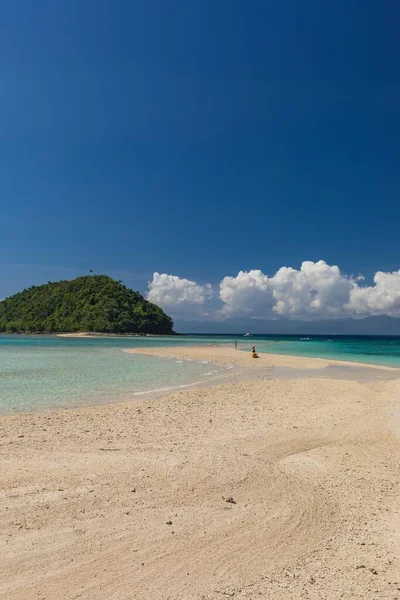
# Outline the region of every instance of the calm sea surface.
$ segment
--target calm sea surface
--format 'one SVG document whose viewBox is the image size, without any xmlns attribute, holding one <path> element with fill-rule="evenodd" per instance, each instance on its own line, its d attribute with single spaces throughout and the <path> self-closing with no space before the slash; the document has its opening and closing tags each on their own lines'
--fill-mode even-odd
<svg viewBox="0 0 400 600">
<path fill-rule="evenodd" d="M 240 349 L 249 351 L 253 343 L 259 352 L 329 358 L 391 366 L 400 368 L 400 337 L 288 336 L 191 336 L 156 338 L 135 337 L 129 338 L 60 338 L 53 336 L 0 336 L 0 413 L 78 406 L 85 404 L 106 403 L 138 397 L 148 391 L 169 389 L 220 378 L 228 373 L 226 366 L 194 361 L 179 361 L 175 359 L 159 358 L 128 354 L 122 350 L 126 348 L 207 344 L 232 344 L 237 338 Z"/>
</svg>

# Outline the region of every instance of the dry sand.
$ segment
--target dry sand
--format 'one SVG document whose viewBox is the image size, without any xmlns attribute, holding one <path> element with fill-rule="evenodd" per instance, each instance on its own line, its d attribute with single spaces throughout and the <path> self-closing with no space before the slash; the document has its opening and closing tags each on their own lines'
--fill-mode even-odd
<svg viewBox="0 0 400 600">
<path fill-rule="evenodd" d="M 225 598 L 289 600 L 400 599 L 400 535 L 398 411 L 400 380 L 365 383 L 325 379 L 267 380 L 254 373 L 254 379 L 172 394 L 165 397 L 122 405 L 3 417 L 0 421 L 1 491 L 0 598 L 6 600 L 221 600 Z M 197 353 L 192 354 L 203 360 L 207 349 Z M 233 364 L 232 350 L 226 360 Z"/>
</svg>

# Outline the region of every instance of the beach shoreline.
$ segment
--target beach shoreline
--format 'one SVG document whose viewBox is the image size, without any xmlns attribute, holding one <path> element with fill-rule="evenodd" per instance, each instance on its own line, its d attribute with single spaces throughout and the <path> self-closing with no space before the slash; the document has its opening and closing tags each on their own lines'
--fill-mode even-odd
<svg viewBox="0 0 400 600">
<path fill-rule="evenodd" d="M 108 405 L 113 406 L 134 402 L 141 398 L 158 399 L 173 393 L 182 391 L 211 388 L 215 386 L 257 379 L 278 380 L 278 379 L 317 378 L 344 380 L 372 381 L 376 379 L 393 380 L 400 377 L 400 369 L 379 365 L 287 355 L 261 353 L 258 359 L 252 359 L 250 353 L 240 350 L 235 350 L 224 345 L 203 345 L 199 346 L 169 346 L 141 348 L 121 348 L 120 351 L 126 354 L 144 356 L 190 364 L 200 363 L 207 366 L 211 371 L 184 383 L 170 383 L 146 389 L 120 391 L 117 395 L 107 397 L 103 392 L 86 397 L 79 397 L 79 402 L 65 400 L 65 405 L 40 405 L 36 407 L 31 403 L 27 406 L 0 405 L 0 416 L 54 412 L 61 410 L 73 410 Z"/>
<path fill-rule="evenodd" d="M 209 360 L 240 367 L 248 378 L 172 392 L 152 398 L 138 397 L 132 402 L 0 417 L 0 518 L 3 526 L 0 541 L 0 599 L 27 600 L 33 598 L 143 600 L 222 600 L 228 596 L 246 600 L 262 597 L 284 600 L 353 598 L 363 600 L 372 596 L 395 599 L 400 575 L 397 549 L 400 532 L 400 510 L 397 492 L 399 483 L 399 401 L 400 379 L 366 381 L 320 378 L 315 374 L 329 367 L 310 359 L 266 355 L 252 360 L 249 355 L 227 347 L 180 347 L 157 349 L 157 355 L 178 355 L 184 360 Z M 276 369 L 302 371 L 302 378 L 274 379 L 262 375 L 272 358 Z"/>
<path fill-rule="evenodd" d="M 262 360 L 257 362 L 259 368 L 260 362 L 264 364 L 262 357 L 268 356 L 270 366 L 292 366 L 295 364 L 305 368 L 311 368 L 307 365 L 313 364 L 313 368 L 321 368 L 331 365 L 356 366 L 370 368 L 376 368 L 400 372 L 400 368 L 376 363 L 371 363 L 348 360 L 342 360 L 318 357 L 310 357 L 299 355 L 260 352 L 259 356 Z M 147 334 L 125 334 L 118 336 L 115 334 L 101 334 L 85 332 L 75 333 L 56 334 L 57 337 L 70 338 L 91 338 L 134 337 L 162 338 L 167 336 Z M 129 349 L 130 352 L 157 356 L 162 356 L 164 352 L 162 347 Z M 224 342 L 217 342 L 214 344 L 203 344 L 189 347 L 196 349 L 218 347 L 223 348 L 224 354 L 227 347 L 228 341 Z M 165 348 L 165 354 L 167 349 L 179 350 L 179 347 L 176 348 L 169 346 Z M 176 334 L 177 337 L 185 337 L 186 334 Z M 244 352 L 239 345 L 237 351 Z M 243 366 L 249 366 L 247 362 L 243 362 Z M 176 356 L 180 358 L 177 352 Z M 257 364 L 252 365 L 257 367 Z"/>
<path fill-rule="evenodd" d="M 233 363 L 246 368 L 257 369 L 261 369 L 267 367 L 280 367 L 310 369 L 322 369 L 332 365 L 351 367 L 378 369 L 400 374 L 399 368 L 376 364 L 341 360 L 270 353 L 259 353 L 257 359 L 251 359 L 251 352 L 245 352 L 244 350 L 229 348 L 222 344 L 217 344 L 213 345 L 186 346 L 172 347 L 158 347 L 123 349 L 127 353 L 148 355 L 161 357 L 164 356 L 188 360 L 209 360 L 213 362 L 224 364 L 229 364 Z"/>
<path fill-rule="evenodd" d="M 72 332 L 68 333 L 55 333 L 49 335 L 55 335 L 56 337 L 67 338 L 112 338 L 139 337 L 162 338 L 167 337 L 173 338 L 177 337 L 184 336 L 184 334 L 172 333 L 174 334 L 162 334 L 140 333 L 108 333 L 86 332 Z"/>
</svg>

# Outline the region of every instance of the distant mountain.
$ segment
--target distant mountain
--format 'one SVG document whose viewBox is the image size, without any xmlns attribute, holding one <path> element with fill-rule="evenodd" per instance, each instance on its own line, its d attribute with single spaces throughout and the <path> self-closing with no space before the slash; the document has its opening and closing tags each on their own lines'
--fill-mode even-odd
<svg viewBox="0 0 400 600">
<path fill-rule="evenodd" d="M 73 280 L 48 283 L 44 285 L 31 287 L 0 302 L 0 332 L 72 332 L 85 331 L 107 333 L 138 333 L 173 334 L 173 323 L 171 318 L 163 312 L 161 308 L 149 302 L 139 293 L 129 289 L 121 283 L 103 275 L 79 277 Z"/>
<path fill-rule="evenodd" d="M 240 319 L 215 322 L 181 321 L 176 323 L 176 330 L 182 333 L 237 333 L 246 332 L 263 334 L 296 334 L 359 335 L 400 335 L 400 319 L 386 316 L 373 316 L 362 319 L 342 319 L 326 321 L 298 321 L 283 319 L 274 321 L 270 320 Z"/>
</svg>

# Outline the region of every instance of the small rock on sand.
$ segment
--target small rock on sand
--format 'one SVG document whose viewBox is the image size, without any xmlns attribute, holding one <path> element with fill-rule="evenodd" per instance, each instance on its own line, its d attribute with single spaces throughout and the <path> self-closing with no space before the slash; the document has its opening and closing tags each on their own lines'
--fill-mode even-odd
<svg viewBox="0 0 400 600">
<path fill-rule="evenodd" d="M 224 500 L 228 503 L 235 504 L 236 504 L 236 501 L 232 498 L 234 497 L 229 497 Z"/>
</svg>

